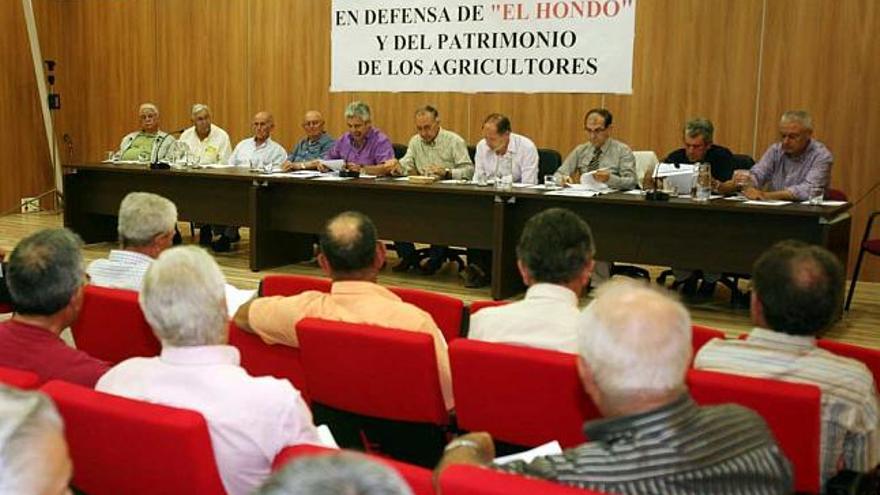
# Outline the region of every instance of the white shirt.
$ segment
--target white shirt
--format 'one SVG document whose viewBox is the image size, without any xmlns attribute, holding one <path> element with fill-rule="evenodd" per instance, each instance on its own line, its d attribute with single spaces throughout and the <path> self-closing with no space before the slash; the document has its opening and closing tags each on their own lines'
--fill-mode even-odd
<svg viewBox="0 0 880 495">
<path fill-rule="evenodd" d="M 287 152 L 281 145 L 268 138 L 262 143 L 257 145 L 253 137 L 242 140 L 237 144 L 229 159 L 229 164 L 239 166 L 249 167 L 249 161 L 253 158 L 258 158 L 264 163 L 270 162 L 277 165 L 283 163 L 287 157 Z"/>
<path fill-rule="evenodd" d="M 91 279 L 91 283 L 99 286 L 129 290 L 140 291 L 143 285 L 143 280 L 147 270 L 153 261 L 153 258 L 141 253 L 125 250 L 115 250 L 110 251 L 107 259 L 95 259 L 86 270 Z"/>
<path fill-rule="evenodd" d="M 862 471 L 871 470 L 880 460 L 880 427 L 878 413 L 878 399 L 872 374 L 862 362 L 838 355 L 817 347 L 815 337 L 791 335 L 755 327 L 746 340 L 731 340 L 713 339 L 700 349 L 693 364 L 696 368 L 817 385 L 821 389 L 822 411 L 821 467 L 823 484 L 837 472 L 838 461 L 843 459 L 846 468 Z"/>
<path fill-rule="evenodd" d="M 117 365 L 100 378 L 95 390 L 126 397 L 200 412 L 206 419 L 219 472 L 227 492 L 231 495 L 246 495 L 252 493 L 269 475 L 273 459 L 284 446 L 303 443 L 320 444 L 310 411 L 297 390 L 288 381 L 269 377 L 251 377 L 239 365 L 239 351 L 232 346 L 211 346 L 179 347 L 163 346 L 161 356 L 152 358 L 131 358 Z"/>
<path fill-rule="evenodd" d="M 210 129 L 208 136 L 204 139 L 200 139 L 195 129 L 195 126 L 190 127 L 183 131 L 178 141 L 187 144 L 189 150 L 198 156 L 200 164 L 210 164 L 227 163 L 231 152 L 231 146 L 229 137 L 226 131 L 212 123 Z"/>
<path fill-rule="evenodd" d="M 487 144 L 485 139 L 480 140 L 476 146 L 475 161 L 475 174 L 482 172 L 484 177 L 494 177 L 500 159 L 510 159 L 512 163 L 513 175 L 513 181 L 517 183 L 538 184 L 538 169 L 539 156 L 535 145 L 529 138 L 511 132 L 506 152 L 502 155 L 497 155 Z"/>
<path fill-rule="evenodd" d="M 547 283 L 538 283 L 529 287 L 523 300 L 503 306 L 484 308 L 471 317 L 468 338 L 482 341 L 521 345 L 570 353 L 576 353 L 578 348 L 577 323 L 579 312 L 577 295 L 569 289 L 559 285 Z"/>
</svg>

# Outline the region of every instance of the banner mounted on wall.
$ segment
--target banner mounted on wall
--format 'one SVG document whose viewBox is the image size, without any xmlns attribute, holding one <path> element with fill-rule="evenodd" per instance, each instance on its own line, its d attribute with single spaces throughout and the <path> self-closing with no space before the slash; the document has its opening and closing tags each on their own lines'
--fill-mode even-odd
<svg viewBox="0 0 880 495">
<path fill-rule="evenodd" d="M 381 2 L 366 0 L 333 0 L 331 19 L 332 57 L 331 91 L 528 92 L 562 92 L 631 93 L 636 0 L 519 0 L 510 2 L 469 0 L 388 0 Z"/>
</svg>

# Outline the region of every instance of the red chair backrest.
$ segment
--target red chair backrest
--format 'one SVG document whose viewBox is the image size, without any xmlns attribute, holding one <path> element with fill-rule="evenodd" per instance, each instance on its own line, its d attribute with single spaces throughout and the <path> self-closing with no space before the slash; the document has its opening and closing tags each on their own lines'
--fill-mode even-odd
<svg viewBox="0 0 880 495">
<path fill-rule="evenodd" d="M 461 335 L 462 321 L 464 304 L 462 300 L 446 295 L 418 289 L 395 287 L 388 288 L 404 301 L 416 306 L 430 314 L 432 318 L 443 334 L 447 342 L 451 342 Z"/>
<path fill-rule="evenodd" d="M 409 485 L 415 495 L 434 495 L 432 476 L 432 471 L 428 469 L 392 459 L 364 454 L 372 460 L 387 465 L 396 471 Z M 325 455 L 339 453 L 339 450 L 311 445 L 298 445 L 284 448 L 276 457 L 273 463 L 273 470 L 277 470 L 283 467 L 286 463 L 303 456 Z"/>
<path fill-rule="evenodd" d="M 13 311 L 13 307 L 9 304 L 4 303 L 0 303 L 0 314 L 7 313 L 9 313 Z"/>
<path fill-rule="evenodd" d="M 493 300 L 480 300 L 476 301 L 472 301 L 469 306 L 469 314 L 472 315 L 485 308 L 501 306 L 509 304 L 509 301 L 501 300 L 497 301 Z"/>
<path fill-rule="evenodd" d="M 73 486 L 91 495 L 206 494 L 226 495 L 218 472 L 206 423 L 199 412 L 159 405 L 101 393 L 78 385 L 52 380 L 40 389 L 53 399 L 65 423 L 65 434 L 74 466 Z"/>
<path fill-rule="evenodd" d="M 602 492 L 577 488 L 556 483 L 469 465 L 453 465 L 443 471 L 440 477 L 440 488 L 443 495 L 531 495 L 535 494 L 548 495 L 601 495 Z"/>
<path fill-rule="evenodd" d="M 459 428 L 469 431 L 489 431 L 495 439 L 520 445 L 535 446 L 557 439 L 563 447 L 571 447 L 585 442 L 581 427 L 587 419 L 599 418 L 600 414 L 584 391 L 576 366 L 576 355 L 547 350 L 461 339 L 450 344 L 450 360 L 456 403 L 456 414 Z"/>
<path fill-rule="evenodd" d="M 140 356 L 149 357 L 159 355 L 161 346 L 145 319 L 138 303 L 138 293 L 133 291 L 109 288 L 90 285 L 85 288 L 83 305 L 77 320 L 70 328 L 77 348 L 94 357 L 113 363 L 117 363 L 131 357 Z"/>
<path fill-rule="evenodd" d="M 827 188 L 824 195 L 824 200 L 837 201 L 848 201 L 848 196 L 844 191 L 837 189 L 831 188 Z"/>
<path fill-rule="evenodd" d="M 263 278 L 261 282 L 260 291 L 260 296 L 290 296 L 311 290 L 323 292 L 330 292 L 332 281 L 326 278 L 287 274 L 280 275 L 268 275 Z"/>
<path fill-rule="evenodd" d="M 257 335 L 242 330 L 230 320 L 228 342 L 239 350 L 241 357 L 241 365 L 251 376 L 271 376 L 289 380 L 299 391 L 307 399 L 307 387 L 299 349 L 285 345 L 279 344 L 271 345 L 266 343 Z"/>
<path fill-rule="evenodd" d="M 307 318 L 297 324 L 302 363 L 311 400 L 332 407 L 354 413 L 385 419 L 446 425 L 449 420 L 442 395 L 433 338 L 428 334 L 369 325 L 347 323 Z"/>
<path fill-rule="evenodd" d="M 856 345 L 839 342 L 827 339 L 818 339 L 817 345 L 822 348 L 840 356 L 851 358 L 860 361 L 866 365 L 873 375 L 875 384 L 875 387 L 880 387 L 880 350 L 868 348 Z"/>
<path fill-rule="evenodd" d="M 692 327 L 692 344 L 694 357 L 700 349 L 709 341 L 715 338 L 725 339 L 725 334 L 723 331 L 695 324 Z"/>
<path fill-rule="evenodd" d="M 40 383 L 40 376 L 30 371 L 4 367 L 0 367 L 0 383 L 2 383 L 20 389 L 32 389 L 38 387 Z"/>
<path fill-rule="evenodd" d="M 820 488 L 821 393 L 816 385 L 795 383 L 702 370 L 688 370 L 687 383 L 694 400 L 701 405 L 710 405 L 726 403 L 735 403 L 754 410 L 762 416 L 775 436 L 778 444 L 794 467 L 795 489 L 799 492 L 818 493 Z"/>
</svg>

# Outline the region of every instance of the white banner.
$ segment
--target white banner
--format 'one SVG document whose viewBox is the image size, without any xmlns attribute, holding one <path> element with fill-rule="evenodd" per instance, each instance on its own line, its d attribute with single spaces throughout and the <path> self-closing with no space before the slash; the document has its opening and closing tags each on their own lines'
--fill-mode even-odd
<svg viewBox="0 0 880 495">
<path fill-rule="evenodd" d="M 631 93 L 634 32 L 636 0 L 520 0 L 507 3 L 488 0 L 386 0 L 379 2 L 368 0 L 333 0 L 331 17 L 332 35 L 332 64 L 331 91 L 551 92 Z"/>
</svg>

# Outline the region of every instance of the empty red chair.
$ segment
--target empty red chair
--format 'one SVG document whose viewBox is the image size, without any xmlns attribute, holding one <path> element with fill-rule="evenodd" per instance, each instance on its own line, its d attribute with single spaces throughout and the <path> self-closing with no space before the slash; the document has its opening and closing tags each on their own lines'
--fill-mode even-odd
<svg viewBox="0 0 880 495">
<path fill-rule="evenodd" d="M 535 446 L 557 439 L 564 448 L 576 446 L 586 441 L 582 431 L 585 420 L 598 418 L 600 414 L 584 390 L 576 366 L 577 355 L 548 350 L 461 339 L 450 344 L 450 358 L 456 402 L 456 415 L 459 428 L 468 431 L 488 431 L 497 440 L 521 446 Z"/>
<path fill-rule="evenodd" d="M 39 385 L 40 381 L 39 375 L 30 371 L 4 367 L 0 367 L 0 383 L 20 389 L 31 389 L 35 388 Z"/>
<path fill-rule="evenodd" d="M 138 356 L 149 357 L 159 355 L 161 346 L 145 319 L 138 303 L 138 293 L 128 290 L 114 289 L 90 285 L 85 287 L 83 305 L 77 320 L 70 328 L 77 348 L 92 356 L 115 364 L 128 358 Z"/>
<path fill-rule="evenodd" d="M 880 256 L 880 238 L 871 238 L 872 229 L 875 218 L 880 214 L 880 209 L 871 213 L 866 224 L 862 239 L 859 245 L 859 251 L 855 267 L 853 273 L 844 308 L 848 311 L 850 307 L 864 258 L 866 253 L 876 256 Z"/>
<path fill-rule="evenodd" d="M 467 465 L 454 465 L 444 470 L 440 478 L 440 489 L 444 495 L 531 495 L 535 494 L 548 495 L 601 495 L 601 492 L 572 487 L 553 482 Z"/>
<path fill-rule="evenodd" d="M 431 470 L 410 464 L 376 456 L 368 456 L 373 460 L 384 464 L 395 470 L 409 485 L 415 495 L 435 495 Z M 298 445 L 285 448 L 277 455 L 273 463 L 273 469 L 277 470 L 283 467 L 286 463 L 303 456 L 324 455 L 338 453 L 339 450 L 311 445 Z"/>
<path fill-rule="evenodd" d="M 726 334 L 723 331 L 695 324 L 692 327 L 692 346 L 694 355 L 709 341 L 715 338 L 724 339 Z"/>
<path fill-rule="evenodd" d="M 326 278 L 314 277 L 301 275 L 285 274 L 280 274 L 276 275 L 268 275 L 263 278 L 260 285 L 260 296 L 290 296 L 311 290 L 322 292 L 330 292 L 332 281 Z"/>
<path fill-rule="evenodd" d="M 864 363 L 874 376 L 875 387 L 880 387 L 880 350 L 868 348 L 827 339 L 820 339 L 816 342 L 818 346 L 831 352 L 838 355 L 855 359 Z"/>
<path fill-rule="evenodd" d="M 229 344 L 238 348 L 241 356 L 241 365 L 251 376 L 271 376 L 289 380 L 307 399 L 305 376 L 301 362 L 300 349 L 281 344 L 269 345 L 256 335 L 242 330 L 231 320 L 229 326 Z"/>
<path fill-rule="evenodd" d="M 13 311 L 13 309 L 11 305 L 3 303 L 0 303 L 0 314 L 9 313 Z"/>
<path fill-rule="evenodd" d="M 443 334 L 447 342 L 451 342 L 461 335 L 464 306 L 463 300 L 446 295 L 418 289 L 395 287 L 388 288 L 404 301 L 414 305 L 429 313 Z"/>
<path fill-rule="evenodd" d="M 202 494 L 209 495 L 222 495 L 226 493 L 218 472 L 206 423 L 202 415 L 198 412 L 159 405 L 106 394 L 76 385 L 52 380 L 40 389 L 53 399 L 65 423 L 65 435 L 75 469 L 72 484 L 89 495 L 151 495 L 155 494 L 176 495 Z"/>
<path fill-rule="evenodd" d="M 792 462 L 795 478 L 795 488 L 797 492 L 818 493 L 820 489 L 821 394 L 820 389 L 814 385 L 795 383 L 694 369 L 688 371 L 687 383 L 694 400 L 701 405 L 710 405 L 726 403 L 735 403 L 754 410 L 763 417 L 786 456 Z"/>
<path fill-rule="evenodd" d="M 479 300 L 477 301 L 472 301 L 469 306 L 469 314 L 472 315 L 485 308 L 492 307 L 503 306 L 509 304 L 509 301 L 501 300 L 497 301 L 493 300 Z"/>
</svg>

